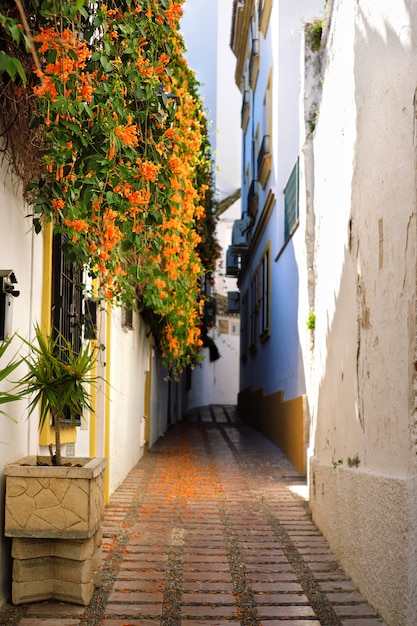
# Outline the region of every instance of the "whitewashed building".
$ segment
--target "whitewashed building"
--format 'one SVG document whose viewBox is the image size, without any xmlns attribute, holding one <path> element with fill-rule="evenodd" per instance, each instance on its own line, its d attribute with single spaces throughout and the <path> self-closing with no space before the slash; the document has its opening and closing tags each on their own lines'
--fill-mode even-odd
<svg viewBox="0 0 417 626">
<path fill-rule="evenodd" d="M 240 115 L 241 97 L 233 79 L 235 61 L 229 44 L 233 0 L 187 0 L 184 4 L 184 13 L 181 23 L 181 29 L 184 35 L 187 51 L 186 57 L 200 84 L 199 92 L 203 99 L 208 121 L 210 141 L 213 155 L 216 196 L 220 208 L 216 235 L 223 252 L 217 266 L 212 294 L 216 302 L 216 315 L 213 327 L 209 332 L 209 339 L 214 342 L 220 358 L 211 360 L 209 347 L 203 350 L 204 361 L 193 370 L 185 382 L 184 410 L 212 404 L 236 404 L 239 387 L 240 319 L 240 305 L 235 278 L 226 276 L 225 255 L 230 241 L 233 223 L 240 215 L 240 188 L 241 148 L 239 119 Z"/>
<path fill-rule="evenodd" d="M 316 317 L 312 368 L 309 374 L 308 396 L 311 410 L 310 479 L 311 505 L 315 522 L 324 533 L 340 562 L 369 602 L 390 626 L 414 626 L 417 622 L 417 459 L 416 434 L 416 167 L 417 7 L 415 1 L 361 0 L 355 3 L 345 0 L 328 3 L 321 53 L 322 93 L 314 136 L 314 185 L 306 190 L 314 196 L 314 310 Z"/>
<path fill-rule="evenodd" d="M 348 575 L 388 626 L 415 626 L 417 605 L 416 288 L 416 164 L 417 4 L 412 0 L 393 3 L 388 0 L 331 0 L 315 3 L 246 0 L 234 3 L 232 46 L 236 54 L 236 81 L 240 81 L 242 94 L 243 158 L 242 217 L 248 220 L 246 250 L 242 248 L 239 284 L 241 290 L 243 335 L 240 395 L 247 419 L 280 445 L 298 468 L 307 471 L 313 518 Z"/>
<path fill-rule="evenodd" d="M 309 309 L 307 295 L 301 287 L 300 267 L 305 263 L 305 234 L 300 225 L 299 197 L 300 175 L 299 156 L 302 131 L 300 126 L 299 91 L 303 75 L 304 55 L 303 49 L 304 25 L 321 12 L 322 0 L 297 0 L 291 3 L 268 0 L 234 0 L 230 45 L 236 56 L 235 80 L 241 91 L 242 163 L 242 213 L 234 228 L 230 248 L 228 272 L 233 273 L 238 267 L 241 310 L 241 353 L 239 403 L 240 411 L 245 420 L 257 427 L 280 446 L 301 472 L 305 471 L 308 422 L 305 375 L 298 324 L 300 317 L 307 320 Z M 305 304 L 301 307 L 300 292 Z"/>
</svg>

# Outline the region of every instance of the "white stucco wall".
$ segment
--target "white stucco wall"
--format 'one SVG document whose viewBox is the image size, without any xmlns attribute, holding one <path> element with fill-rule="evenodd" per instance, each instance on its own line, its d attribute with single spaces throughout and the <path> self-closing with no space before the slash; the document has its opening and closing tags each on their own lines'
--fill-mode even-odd
<svg viewBox="0 0 417 626">
<path fill-rule="evenodd" d="M 14 192 L 19 187 L 10 178 L 6 162 L 1 162 L 0 170 L 0 269 L 14 270 L 18 283 L 15 288 L 21 293 L 13 302 L 13 322 L 12 331 L 17 332 L 25 338 L 33 336 L 33 325 L 35 320 L 40 320 L 41 298 L 43 236 L 34 234 L 31 228 L 31 219 L 26 217 L 29 212 L 27 208 Z M 0 414 L 0 493 L 3 497 L 5 483 L 3 473 L 4 465 L 23 456 L 37 453 L 37 426 L 36 419 L 27 421 L 26 405 L 24 401 L 2 407 L 18 421 L 15 423 L 4 416 Z M 2 505 L 0 511 L 0 605 L 8 598 L 11 578 L 10 541 L 3 537 L 4 513 Z M 5 364 L 10 360 L 22 344 L 17 338 L 13 346 L 3 359 Z M 12 380 L 19 378 L 19 370 L 13 373 Z M 9 386 L 2 382 L 2 390 L 7 390 Z"/>
<path fill-rule="evenodd" d="M 417 7 L 412 0 L 393 4 L 387 0 L 361 0 L 360 4 L 339 0 L 335 2 L 326 55 L 322 102 L 314 142 L 315 176 L 314 200 L 316 219 L 316 320 L 313 385 L 309 394 L 312 422 L 311 504 L 314 518 L 344 567 L 370 603 L 390 626 L 415 625 L 417 612 L 417 487 L 414 392 L 416 255 L 414 94 L 417 83 Z"/>
<path fill-rule="evenodd" d="M 111 319 L 111 354 L 110 427 L 111 455 L 109 460 L 110 480 L 110 489 L 112 493 L 121 483 L 127 474 L 143 455 L 142 419 L 145 414 L 145 389 L 146 373 L 149 369 L 149 339 L 146 335 L 147 330 L 141 317 L 136 312 L 133 316 L 133 329 L 127 328 L 123 323 L 123 313 L 121 309 L 113 308 Z"/>
</svg>

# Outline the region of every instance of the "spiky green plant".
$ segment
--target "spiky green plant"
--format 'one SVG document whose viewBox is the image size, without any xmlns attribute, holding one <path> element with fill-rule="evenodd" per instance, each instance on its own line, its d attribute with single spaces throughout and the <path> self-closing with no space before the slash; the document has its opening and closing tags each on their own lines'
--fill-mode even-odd
<svg viewBox="0 0 417 626">
<path fill-rule="evenodd" d="M 21 397 L 29 397 L 29 417 L 38 406 L 40 411 L 39 426 L 42 430 L 49 415 L 53 417 L 55 436 L 55 465 L 61 465 L 61 421 L 69 415 L 71 420 L 75 422 L 76 418 L 83 415 L 83 412 L 92 410 L 91 403 L 91 386 L 97 386 L 99 377 L 94 374 L 93 370 L 97 357 L 97 350 L 89 345 L 82 347 L 79 353 L 75 352 L 70 342 L 61 333 L 54 336 L 43 334 L 38 326 L 35 327 L 36 343 L 23 339 L 23 341 L 29 348 L 28 355 L 22 357 L 27 366 L 27 374 L 16 384 L 15 389 Z"/>
<path fill-rule="evenodd" d="M 16 358 L 16 356 L 5 365 L 1 365 L 0 366 L 0 382 L 6 381 L 8 378 L 22 362 L 22 358 Z M 0 405 L 10 403 L 20 399 L 20 393 L 11 393 L 13 392 L 0 391 Z M 11 344 L 14 337 L 11 337 L 0 344 L 0 363 L 1 364 L 2 358 Z M 0 409 L 0 414 L 4 415 L 15 421 L 17 421 L 7 413 Z"/>
</svg>

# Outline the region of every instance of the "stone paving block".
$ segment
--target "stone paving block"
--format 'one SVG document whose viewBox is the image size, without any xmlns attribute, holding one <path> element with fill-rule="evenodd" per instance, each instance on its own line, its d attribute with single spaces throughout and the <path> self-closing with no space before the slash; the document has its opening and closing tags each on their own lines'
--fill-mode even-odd
<svg viewBox="0 0 417 626">
<path fill-rule="evenodd" d="M 129 622 L 126 622 L 126 618 L 109 618 L 111 619 L 105 618 L 105 626 L 160 626 L 160 619 L 144 618 L 135 619 L 129 618 Z"/>
<path fill-rule="evenodd" d="M 272 606 L 264 605 L 257 605 L 257 612 L 261 618 L 269 616 L 274 617 L 286 618 L 290 618 L 315 617 L 315 614 L 313 610 L 310 606 L 286 605 L 276 605 Z"/>
<path fill-rule="evenodd" d="M 142 604 L 147 604 L 149 603 L 154 604 L 161 603 L 163 599 L 163 594 L 159 591 L 151 592 L 119 590 L 121 591 L 113 591 L 109 596 L 109 602 L 133 603 Z"/>
<path fill-rule="evenodd" d="M 309 600 L 304 594 L 300 593 L 255 593 L 254 598 L 258 606 L 259 605 L 296 605 L 309 604 Z"/>
<path fill-rule="evenodd" d="M 240 626 L 241 622 L 239 620 L 227 619 L 229 620 L 209 619 L 204 620 L 198 619 L 194 619 L 190 620 L 186 619 L 181 619 L 181 626 Z"/>
<path fill-rule="evenodd" d="M 106 615 L 113 617 L 118 615 L 122 617 L 124 616 L 140 618 L 143 617 L 154 617 L 161 616 L 162 612 L 162 608 L 160 604 L 149 605 L 122 603 L 108 603 L 106 609 Z"/>
<path fill-rule="evenodd" d="M 385 626 L 385 624 L 381 619 L 374 617 L 354 617 L 350 618 L 342 618 L 342 626 Z"/>
<path fill-rule="evenodd" d="M 230 617 L 237 617 L 237 611 L 235 606 L 198 605 L 183 605 L 181 611 L 181 618 L 199 617 L 203 617 L 220 618 L 227 619 Z"/>
<path fill-rule="evenodd" d="M 299 593 L 302 592 L 302 587 L 300 583 L 296 582 L 286 582 L 278 581 L 276 582 L 252 582 L 251 586 L 254 592 L 261 592 L 267 596 L 268 598 L 268 594 L 272 592 L 295 592 Z"/>
<path fill-rule="evenodd" d="M 134 579 L 138 581 L 144 581 L 143 584 L 147 584 L 146 581 L 152 581 L 163 580 L 165 577 L 165 571 L 162 570 L 158 572 L 152 571 L 151 570 L 145 571 L 141 571 L 133 569 L 121 569 L 118 574 L 118 580 L 130 580 Z"/>
<path fill-rule="evenodd" d="M 37 618 L 31 617 L 25 617 L 19 621 L 19 626 L 76 626 L 80 623 L 78 619 L 64 618 L 60 619 L 56 619 L 56 617 L 49 619 L 44 617 L 41 621 Z"/>
<path fill-rule="evenodd" d="M 195 593 L 182 593 L 182 605 L 199 604 L 209 604 L 224 605 L 235 604 L 235 599 L 232 593 L 218 593 L 214 592 L 210 593 L 197 592 Z"/>
<path fill-rule="evenodd" d="M 182 590 L 184 594 L 190 592 L 226 592 L 231 593 L 233 589 L 233 586 L 231 582 L 224 581 L 220 582 L 206 581 L 190 581 L 184 580 L 182 586 Z"/>
<path fill-rule="evenodd" d="M 320 581 L 319 585 L 322 590 L 326 592 L 355 591 L 356 589 L 352 581 L 348 579 L 342 580 Z"/>
<path fill-rule="evenodd" d="M 374 616 L 375 614 L 374 612 L 367 604 L 363 603 L 364 604 L 342 605 L 334 604 L 334 609 L 337 615 L 344 618 L 349 617 L 361 617 Z"/>
<path fill-rule="evenodd" d="M 326 596 L 332 604 L 344 604 L 349 605 L 353 603 L 359 603 L 363 602 L 363 598 L 361 594 L 355 590 L 356 591 L 332 592 L 326 592 Z"/>
<path fill-rule="evenodd" d="M 316 620 L 308 620 L 298 619 L 292 620 L 291 618 L 290 626 L 320 626 L 320 622 Z M 261 623 L 265 626 L 282 626 L 284 620 L 275 620 L 271 619 L 269 620 L 265 620 Z"/>
</svg>

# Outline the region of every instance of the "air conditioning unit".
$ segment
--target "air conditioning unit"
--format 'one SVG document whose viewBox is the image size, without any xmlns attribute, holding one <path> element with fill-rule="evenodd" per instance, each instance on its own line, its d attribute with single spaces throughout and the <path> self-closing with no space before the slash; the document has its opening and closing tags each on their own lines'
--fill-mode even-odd
<svg viewBox="0 0 417 626">
<path fill-rule="evenodd" d="M 230 277 L 237 277 L 240 272 L 240 257 L 232 252 L 232 246 L 229 246 L 226 253 L 226 275 Z"/>
<path fill-rule="evenodd" d="M 240 309 L 240 292 L 236 291 L 232 292 L 227 292 L 227 309 L 229 313 L 238 313 Z"/>
<path fill-rule="evenodd" d="M 232 232 L 232 250 L 233 254 L 238 255 L 242 255 L 247 251 L 248 247 L 247 239 L 248 223 L 247 219 L 241 219 L 235 221 L 233 225 Z"/>
</svg>

